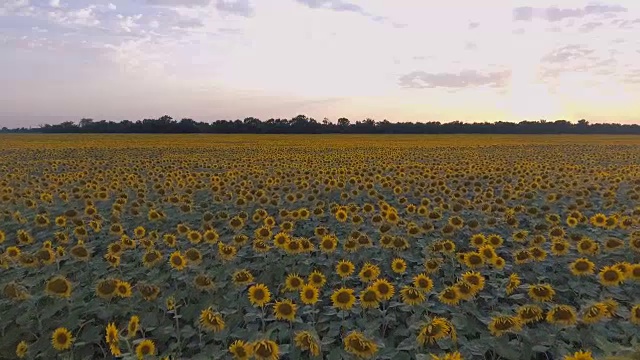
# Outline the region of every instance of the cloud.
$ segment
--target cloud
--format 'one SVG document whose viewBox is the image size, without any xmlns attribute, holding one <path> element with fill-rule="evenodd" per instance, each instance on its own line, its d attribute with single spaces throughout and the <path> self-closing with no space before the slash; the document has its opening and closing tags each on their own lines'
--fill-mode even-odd
<svg viewBox="0 0 640 360">
<path fill-rule="evenodd" d="M 500 87 L 505 86 L 511 77 L 511 71 L 507 70 L 483 74 L 473 70 L 466 70 L 459 73 L 427 73 L 423 71 L 415 71 L 404 75 L 399 78 L 399 86 L 406 88 L 449 88 L 454 89 L 483 86 Z"/>
<path fill-rule="evenodd" d="M 195 18 L 191 18 L 189 19 L 181 19 L 174 24 L 173 26 L 176 28 L 182 29 L 199 28 L 204 26 L 204 24 L 201 19 Z"/>
<path fill-rule="evenodd" d="M 111 10 L 116 10 L 117 8 L 117 6 L 115 4 L 111 3 L 108 4 L 108 9 Z"/>
<path fill-rule="evenodd" d="M 49 3 L 50 6 L 55 8 L 59 8 L 60 6 L 60 0 L 50 0 Z"/>
<path fill-rule="evenodd" d="M 4 0 L 0 2 L 0 16 L 7 15 L 18 11 L 28 7 L 30 3 L 29 0 Z"/>
<path fill-rule="evenodd" d="M 567 18 L 580 18 L 591 15 L 610 15 L 616 13 L 625 12 L 629 11 L 625 8 L 618 5 L 589 5 L 582 8 L 571 8 L 571 9 L 552 7 L 546 8 L 520 7 L 513 9 L 513 19 L 517 21 L 530 21 L 535 18 L 537 18 L 552 22 L 560 21 Z"/>
<path fill-rule="evenodd" d="M 594 50 L 586 48 L 580 45 L 568 45 L 554 50 L 543 57 L 541 61 L 548 63 L 561 63 L 574 60 L 583 58 L 593 53 Z"/>
<path fill-rule="evenodd" d="M 585 32 L 590 32 L 597 28 L 602 26 L 604 24 L 601 22 L 590 22 L 585 24 L 584 24 L 579 28 L 580 32 L 587 33 Z"/>
<path fill-rule="evenodd" d="M 470 30 L 478 28 L 480 25 L 480 23 L 476 22 L 470 22 L 468 25 L 468 29 L 470 29 Z"/>
<path fill-rule="evenodd" d="M 216 4 L 216 8 L 218 11 L 235 14 L 236 15 L 247 17 L 251 16 L 253 14 L 253 10 L 250 5 L 249 0 L 237 0 L 233 1 L 229 0 L 217 0 Z"/>
<path fill-rule="evenodd" d="M 64 26 L 77 26 L 94 27 L 99 25 L 100 21 L 95 12 L 95 5 L 90 5 L 88 7 L 70 11 L 65 11 L 57 9 L 48 13 L 48 17 L 53 21 Z"/>
<path fill-rule="evenodd" d="M 186 7 L 201 6 L 206 6 L 210 4 L 212 0 L 146 0 L 147 3 L 151 5 L 170 6 L 182 6 Z"/>
<path fill-rule="evenodd" d="M 361 13 L 366 15 L 366 12 L 358 5 L 343 1 L 344 0 L 294 0 L 299 3 L 303 4 L 311 8 L 325 8 L 337 11 L 344 11 Z"/>
</svg>

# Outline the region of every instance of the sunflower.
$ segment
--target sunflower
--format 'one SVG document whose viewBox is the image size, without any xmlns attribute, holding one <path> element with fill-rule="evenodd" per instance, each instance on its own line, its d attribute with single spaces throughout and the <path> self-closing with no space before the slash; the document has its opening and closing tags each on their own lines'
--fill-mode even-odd
<svg viewBox="0 0 640 360">
<path fill-rule="evenodd" d="M 617 315 L 617 310 L 619 306 L 619 304 L 614 300 L 610 298 L 606 298 L 601 302 L 600 303 L 606 307 L 607 313 L 607 317 L 613 317 Z"/>
<path fill-rule="evenodd" d="M 249 299 L 252 305 L 257 306 L 264 306 L 269 302 L 271 298 L 271 294 L 269 290 L 266 285 L 262 284 L 255 284 L 249 288 Z"/>
<path fill-rule="evenodd" d="M 297 305 L 290 300 L 286 299 L 281 301 L 276 301 L 273 307 L 274 308 L 274 312 L 276 319 L 281 320 L 293 321 L 295 318 L 297 310 Z"/>
<path fill-rule="evenodd" d="M 228 350 L 232 355 L 235 360 L 247 360 L 251 358 L 253 350 L 252 345 L 241 340 L 236 340 L 230 345 Z"/>
<path fill-rule="evenodd" d="M 219 240 L 219 235 L 216 231 L 215 229 L 209 229 L 204 232 L 203 237 L 206 243 L 211 244 L 216 244 Z"/>
<path fill-rule="evenodd" d="M 340 260 L 336 266 L 336 273 L 343 279 L 349 276 L 354 272 L 355 268 L 354 264 L 351 262 L 347 260 Z"/>
<path fill-rule="evenodd" d="M 628 278 L 635 281 L 640 281 L 640 264 L 634 264 L 630 266 L 630 268 L 628 272 Z"/>
<path fill-rule="evenodd" d="M 126 235 L 122 235 L 121 239 L 121 243 L 125 249 L 132 249 L 136 248 L 136 244 L 135 240 L 132 239 Z"/>
<path fill-rule="evenodd" d="M 458 304 L 461 299 L 461 295 L 459 292 L 458 288 L 454 286 L 449 286 L 443 290 L 438 294 L 438 298 L 441 303 L 453 306 L 455 306 Z"/>
<path fill-rule="evenodd" d="M 204 309 L 200 312 L 199 320 L 199 324 L 202 329 L 212 332 L 216 333 L 222 331 L 225 327 L 225 323 L 223 319 L 221 314 L 213 311 L 211 307 Z"/>
<path fill-rule="evenodd" d="M 292 255 L 294 254 L 298 254 L 302 252 L 302 245 L 300 240 L 296 239 L 291 239 L 291 240 L 287 242 L 285 246 L 285 250 L 288 254 Z M 256 240 L 259 241 L 261 240 Z"/>
<path fill-rule="evenodd" d="M 30 296 L 26 288 L 19 284 L 13 281 L 5 285 L 3 289 L 3 295 L 8 298 L 15 301 L 20 301 L 27 300 Z"/>
<path fill-rule="evenodd" d="M 582 276 L 594 274 L 595 264 L 589 260 L 585 258 L 579 258 L 571 263 L 569 266 L 571 273 L 576 276 Z"/>
<path fill-rule="evenodd" d="M 140 283 L 137 283 L 136 287 L 139 293 L 140 293 L 144 300 L 148 301 L 152 301 L 156 299 L 160 292 L 160 288 L 158 286 L 139 282 Z"/>
<path fill-rule="evenodd" d="M 140 330 L 140 318 L 136 315 L 132 315 L 127 325 L 127 338 L 132 338 L 136 336 L 136 335 Z"/>
<path fill-rule="evenodd" d="M 608 317 L 608 311 L 606 305 L 602 303 L 596 303 L 586 307 L 583 311 L 582 318 L 582 322 L 587 324 L 591 324 L 596 323 L 603 319 Z"/>
<path fill-rule="evenodd" d="M 16 347 L 15 353 L 18 358 L 22 359 L 26 357 L 28 352 L 28 343 L 27 345 L 26 341 L 20 341 Z"/>
<path fill-rule="evenodd" d="M 519 307 L 516 311 L 519 319 L 522 324 L 527 324 L 539 321 L 544 318 L 544 313 L 542 308 L 537 305 L 527 304 L 528 305 L 523 305 Z"/>
<path fill-rule="evenodd" d="M 165 234 L 163 237 L 164 242 L 167 246 L 171 248 L 175 248 L 177 244 L 177 237 L 173 234 Z"/>
<path fill-rule="evenodd" d="M 116 284 L 116 289 L 115 294 L 119 297 L 126 298 L 131 297 L 132 293 L 132 288 L 129 282 L 125 281 L 118 280 Z"/>
<path fill-rule="evenodd" d="M 400 274 L 404 274 L 406 272 L 407 266 L 406 262 L 404 259 L 400 258 L 396 258 L 392 260 L 391 268 L 394 273 Z"/>
<path fill-rule="evenodd" d="M 378 266 L 372 264 L 367 262 L 363 266 L 360 272 L 359 271 L 359 276 L 362 282 L 370 282 L 376 279 L 377 279 L 380 274 L 380 270 Z"/>
<path fill-rule="evenodd" d="M 439 340 L 449 337 L 454 341 L 456 340 L 456 334 L 455 330 L 453 326 L 449 321 L 444 318 L 440 317 L 435 317 L 429 322 L 422 325 L 417 336 L 417 342 L 422 346 L 435 344 Z"/>
<path fill-rule="evenodd" d="M 274 236 L 273 241 L 275 246 L 281 249 L 285 249 L 286 245 L 290 241 L 290 237 L 288 233 L 284 232 L 280 232 Z"/>
<path fill-rule="evenodd" d="M 552 300 L 555 294 L 555 291 L 550 284 L 538 284 L 536 285 L 530 285 L 528 289 L 528 294 L 531 299 L 535 301 L 542 302 L 548 302 Z"/>
<path fill-rule="evenodd" d="M 76 259 L 82 261 L 87 261 L 89 260 L 91 255 L 89 251 L 84 245 L 80 244 L 78 244 L 70 249 L 70 254 Z"/>
<path fill-rule="evenodd" d="M 252 346 L 252 352 L 256 360 L 275 360 L 279 359 L 279 348 L 276 342 L 271 340 L 265 339 L 258 341 L 254 342 Z"/>
<path fill-rule="evenodd" d="M 112 322 L 107 324 L 106 331 L 105 340 L 107 344 L 118 344 L 119 338 L 119 333 L 115 324 L 115 323 Z"/>
<path fill-rule="evenodd" d="M 538 246 L 533 246 L 528 249 L 532 257 L 535 261 L 543 261 L 546 259 L 547 255 L 547 251 Z"/>
<path fill-rule="evenodd" d="M 554 240 L 551 245 L 551 253 L 556 256 L 560 256 L 568 254 L 568 253 L 570 249 L 570 243 L 565 240 L 554 239 Z"/>
<path fill-rule="evenodd" d="M 42 247 L 44 248 L 42 248 L 36 252 L 35 256 L 42 264 L 46 265 L 50 265 L 54 263 L 55 261 L 55 252 L 50 248 Z"/>
<path fill-rule="evenodd" d="M 385 279 L 377 279 L 372 283 L 371 287 L 375 290 L 377 294 L 379 299 L 384 300 L 390 300 L 392 296 L 393 296 L 395 292 L 395 288 L 390 282 Z"/>
<path fill-rule="evenodd" d="M 432 274 L 438 271 L 440 267 L 442 264 L 442 260 L 438 258 L 432 258 L 427 260 L 426 260 L 424 264 L 425 270 L 427 274 Z M 464 263 L 464 258 L 463 261 Z"/>
<path fill-rule="evenodd" d="M 618 286 L 623 282 L 625 274 L 616 267 L 614 266 L 604 266 L 600 271 L 598 275 L 599 277 L 599 281 L 602 285 L 607 286 Z"/>
<path fill-rule="evenodd" d="M 308 331 L 299 331 L 295 333 L 294 342 L 296 347 L 303 351 L 308 351 L 313 356 L 319 356 L 321 352 L 319 339 L 310 332 Z"/>
<path fill-rule="evenodd" d="M 604 247 L 605 251 L 612 252 L 622 248 L 626 245 L 625 244 L 623 240 L 616 238 L 611 237 L 606 240 L 605 239 Z"/>
<path fill-rule="evenodd" d="M 171 254 L 169 258 L 169 262 L 172 268 L 179 271 L 180 271 L 186 268 L 187 262 L 186 258 L 179 252 L 181 251 L 176 251 Z"/>
<path fill-rule="evenodd" d="M 307 284 L 302 287 L 300 291 L 300 297 L 302 302 L 307 305 L 311 305 L 315 304 L 318 300 L 319 296 L 319 292 L 318 288 L 315 287 Z"/>
<path fill-rule="evenodd" d="M 99 297 L 107 300 L 112 298 L 115 294 L 118 281 L 117 279 L 109 278 L 101 280 L 97 283 L 95 292 Z"/>
<path fill-rule="evenodd" d="M 115 242 L 111 243 L 110 243 L 107 248 L 108 253 L 117 256 L 119 256 L 123 253 L 124 249 L 121 243 Z"/>
<path fill-rule="evenodd" d="M 501 336 L 506 333 L 510 333 L 517 332 L 521 330 L 522 324 L 519 317 L 515 316 L 497 316 L 493 317 L 488 325 L 489 330 L 492 335 L 497 337 Z"/>
<path fill-rule="evenodd" d="M 136 238 L 140 239 L 144 237 L 146 233 L 145 227 L 139 226 L 134 229 L 134 234 Z"/>
<path fill-rule="evenodd" d="M 433 287 L 433 280 L 426 274 L 424 272 L 413 277 L 412 282 L 414 286 L 422 291 L 427 292 L 431 291 Z"/>
<path fill-rule="evenodd" d="M 63 276 L 59 275 L 52 278 L 46 283 L 45 288 L 46 293 L 50 295 L 50 296 L 54 296 L 64 298 L 68 298 L 71 296 L 72 286 L 70 282 Z"/>
<path fill-rule="evenodd" d="M 532 260 L 532 256 L 529 250 L 530 249 L 521 249 L 514 252 L 513 256 L 515 264 L 519 265 L 527 263 L 531 261 Z"/>
<path fill-rule="evenodd" d="M 145 253 L 142 258 L 142 261 L 145 267 L 151 267 L 155 266 L 159 264 L 163 261 L 162 253 L 160 251 L 156 250 L 150 250 L 146 252 Z"/>
<path fill-rule="evenodd" d="M 520 286 L 521 282 L 520 278 L 516 273 L 512 273 L 509 277 L 506 286 L 506 294 L 509 295 L 513 293 Z"/>
<path fill-rule="evenodd" d="M 245 269 L 242 269 L 235 272 L 234 272 L 233 276 L 233 280 L 234 284 L 241 286 L 246 285 L 252 282 L 253 282 L 254 278 L 250 271 Z"/>
<path fill-rule="evenodd" d="M 630 239 L 629 240 L 629 246 L 633 252 L 640 253 L 640 237 L 634 237 Z"/>
<path fill-rule="evenodd" d="M 603 227 L 605 226 L 607 221 L 607 217 L 603 214 L 601 213 L 597 213 L 590 218 L 590 223 L 595 226 L 598 227 Z"/>
<path fill-rule="evenodd" d="M 358 331 L 352 331 L 344 337 L 343 342 L 345 351 L 359 358 L 370 358 L 374 357 L 378 350 L 378 347 L 376 343 L 370 339 L 369 339 L 362 333 Z"/>
<path fill-rule="evenodd" d="M 338 242 L 338 239 L 333 235 L 324 235 L 319 243 L 319 247 L 322 252 L 327 253 L 332 253 L 336 250 Z"/>
<path fill-rule="evenodd" d="M 227 245 L 220 243 L 218 243 L 218 254 L 224 262 L 225 261 L 230 261 L 234 259 L 236 257 L 237 251 L 236 247 L 235 247 L 231 245 Z"/>
<path fill-rule="evenodd" d="M 493 246 L 488 244 L 486 245 L 482 245 L 478 250 L 478 252 L 483 259 L 488 262 L 490 262 L 497 257 L 497 255 Z"/>
<path fill-rule="evenodd" d="M 636 325 L 640 325 L 640 304 L 635 304 L 630 310 L 630 322 Z"/>
<path fill-rule="evenodd" d="M 70 331 L 64 327 L 60 327 L 55 329 L 52 335 L 52 345 L 57 351 L 62 351 L 70 349 L 73 343 L 74 339 Z"/>
<path fill-rule="evenodd" d="M 632 273 L 632 269 L 633 265 L 631 263 L 622 261 L 624 262 L 618 262 L 613 265 L 613 267 L 617 268 L 622 273 L 624 278 L 623 280 L 625 280 L 630 277 L 631 277 Z"/>
<path fill-rule="evenodd" d="M 202 255 L 200 251 L 198 249 L 194 248 L 190 248 L 185 251 L 185 256 L 188 265 L 197 265 L 201 263 L 202 261 Z"/>
<path fill-rule="evenodd" d="M 400 297 L 405 304 L 413 306 L 421 304 L 427 299 L 423 291 L 419 288 L 411 286 L 403 286 L 400 290 Z"/>
<path fill-rule="evenodd" d="M 581 240 L 579 241 L 577 245 L 577 249 L 580 254 L 589 255 L 596 255 L 598 252 L 599 248 L 597 243 L 591 239 L 585 237 Z"/>
<path fill-rule="evenodd" d="M 471 285 L 463 281 L 459 281 L 453 285 L 457 290 L 460 296 L 461 301 L 462 300 L 469 300 L 474 297 L 476 293 L 472 287 L 471 286 Z"/>
<path fill-rule="evenodd" d="M 304 284 L 304 280 L 297 274 L 293 273 L 288 275 L 287 276 L 285 280 L 285 291 L 296 291 L 300 289 Z"/>
<path fill-rule="evenodd" d="M 575 324 L 577 321 L 577 317 L 575 309 L 571 306 L 567 305 L 555 305 L 547 314 L 546 319 L 548 323 L 554 324 L 558 324 L 568 326 Z"/>
<path fill-rule="evenodd" d="M 196 288 L 197 289 L 201 291 L 209 291 L 213 289 L 214 287 L 214 283 L 212 279 L 208 276 L 205 274 L 199 274 L 194 278 L 193 283 Z"/>
<path fill-rule="evenodd" d="M 335 290 L 331 296 L 331 299 L 333 307 L 343 310 L 347 310 L 353 307 L 356 299 L 354 295 L 354 290 L 349 288 L 342 288 Z"/>
<path fill-rule="evenodd" d="M 4 253 L 5 256 L 10 259 L 15 261 L 20 256 L 21 252 L 20 248 L 19 248 L 16 246 L 9 246 L 11 247 L 7 247 Z"/>
<path fill-rule="evenodd" d="M 485 284 L 485 279 L 483 275 L 482 275 L 478 272 L 467 272 L 462 275 L 462 280 L 470 286 L 474 292 L 477 292 L 483 289 Z"/>
<path fill-rule="evenodd" d="M 176 301 L 174 297 L 172 296 L 168 296 L 170 297 L 166 298 L 165 303 L 166 309 L 169 311 L 174 311 L 176 308 Z"/>
<path fill-rule="evenodd" d="M 141 360 L 145 358 L 147 356 L 152 356 L 156 354 L 156 348 L 155 344 L 152 340 L 146 339 L 144 339 L 136 346 L 135 351 L 137 358 Z"/>
<path fill-rule="evenodd" d="M 40 260 L 35 256 L 34 255 L 23 252 L 18 256 L 18 261 L 22 267 L 29 268 L 34 268 L 39 266 L 40 264 Z"/>
<path fill-rule="evenodd" d="M 592 353 L 589 351 L 579 351 L 577 352 L 576 352 L 571 355 L 565 355 L 562 360 L 593 360 Z"/>
<path fill-rule="evenodd" d="M 487 241 L 486 237 L 482 234 L 475 234 L 471 236 L 470 241 L 470 245 L 473 247 L 478 248 L 484 245 Z"/>
<path fill-rule="evenodd" d="M 202 235 L 199 231 L 195 230 L 189 230 L 187 234 L 187 239 L 193 244 L 197 244 L 201 242 L 202 240 Z"/>
<path fill-rule="evenodd" d="M 360 304 L 362 308 L 378 308 L 380 300 L 377 293 L 373 287 L 369 286 L 360 292 L 359 296 Z"/>
<path fill-rule="evenodd" d="M 316 287 L 317 288 L 322 288 L 326 282 L 326 278 L 320 271 L 314 270 L 308 277 L 308 284 L 309 284 Z"/>
</svg>

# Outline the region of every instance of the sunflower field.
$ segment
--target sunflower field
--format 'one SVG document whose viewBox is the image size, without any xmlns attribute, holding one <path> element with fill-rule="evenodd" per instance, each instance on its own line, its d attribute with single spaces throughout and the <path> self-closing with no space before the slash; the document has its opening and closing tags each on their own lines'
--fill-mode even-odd
<svg viewBox="0 0 640 360">
<path fill-rule="evenodd" d="M 636 359 L 640 350 L 640 138 L 629 136 L 421 136 L 175 135 L 0 135 L 0 359 L 428 359 L 570 359 Z"/>
</svg>

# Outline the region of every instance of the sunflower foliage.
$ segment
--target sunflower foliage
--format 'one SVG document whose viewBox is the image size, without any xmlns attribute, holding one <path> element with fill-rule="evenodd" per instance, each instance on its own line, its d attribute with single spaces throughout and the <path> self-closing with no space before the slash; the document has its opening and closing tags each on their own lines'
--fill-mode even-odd
<svg viewBox="0 0 640 360">
<path fill-rule="evenodd" d="M 617 137 L 459 136 L 215 136 L 149 135 L 103 136 L 13 135 L 0 138 L 0 358 L 255 359 L 301 358 L 322 359 L 435 359 L 490 358 L 512 359 L 622 357 L 637 352 L 640 329 L 640 143 L 634 138 Z"/>
</svg>

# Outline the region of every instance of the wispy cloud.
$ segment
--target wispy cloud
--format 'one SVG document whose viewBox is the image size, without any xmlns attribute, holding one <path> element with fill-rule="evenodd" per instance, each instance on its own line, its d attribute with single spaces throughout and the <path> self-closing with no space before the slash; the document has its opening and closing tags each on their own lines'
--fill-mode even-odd
<svg viewBox="0 0 640 360">
<path fill-rule="evenodd" d="M 511 71 L 507 70 L 498 72 L 484 73 L 480 73 L 474 70 L 466 70 L 458 73 L 429 73 L 422 71 L 415 71 L 404 75 L 400 77 L 399 82 L 400 86 L 407 88 L 463 88 L 484 86 L 497 87 L 502 87 L 507 84 L 511 76 Z"/>
<path fill-rule="evenodd" d="M 530 21 L 535 18 L 553 22 L 560 21 L 569 18 L 580 18 L 592 15 L 604 15 L 627 12 L 627 8 L 617 5 L 589 5 L 582 8 L 566 8 L 550 7 L 546 8 L 524 7 L 518 7 L 513 10 L 513 19 L 519 21 Z"/>
</svg>

